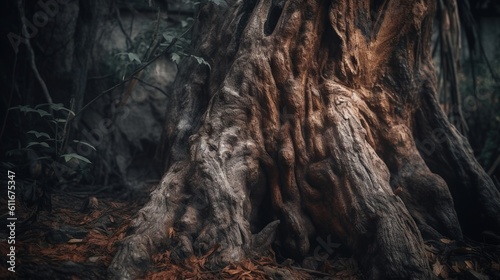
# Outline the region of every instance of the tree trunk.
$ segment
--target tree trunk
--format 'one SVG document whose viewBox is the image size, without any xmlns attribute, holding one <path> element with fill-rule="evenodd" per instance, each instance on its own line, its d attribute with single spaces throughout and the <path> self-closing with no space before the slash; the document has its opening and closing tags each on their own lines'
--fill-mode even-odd
<svg viewBox="0 0 500 280">
<path fill-rule="evenodd" d="M 192 60 L 183 61 L 175 85 L 176 90 L 168 112 L 165 134 L 167 171 L 161 182 L 151 195 L 151 201 L 140 211 L 109 269 L 112 276 L 118 278 L 133 278 L 139 275 L 152 254 L 165 245 L 170 247 L 172 259 L 181 259 L 193 254 L 201 255 L 215 247 L 219 248 L 209 258 L 210 265 L 219 266 L 263 253 L 275 239 L 295 258 L 305 257 L 310 249 L 310 239 L 319 234 L 331 234 L 350 247 L 368 279 L 432 279 L 423 247 L 423 238 L 462 238 L 461 226 L 469 230 L 483 230 L 487 225 L 498 231 L 500 227 L 500 194 L 474 158 L 467 142 L 446 119 L 436 100 L 436 84 L 430 51 L 432 20 L 435 10 L 433 1 L 290 1 L 230 1 L 227 7 L 209 2 L 201 8 L 194 32 L 196 53 L 210 63 L 211 69 Z"/>
<path fill-rule="evenodd" d="M 100 22 L 104 16 L 106 9 L 109 5 L 108 1 L 98 0 L 87 0 L 83 1 L 79 1 L 78 19 L 77 17 L 74 39 L 74 46 L 72 66 L 72 84 L 71 86 L 72 98 L 74 98 L 73 110 L 77 112 L 81 110 L 84 103 L 88 77 L 88 72 L 91 65 L 91 56 L 93 47 L 96 39 L 96 35 Z M 75 122 L 77 123 L 81 116 L 77 116 Z"/>
</svg>

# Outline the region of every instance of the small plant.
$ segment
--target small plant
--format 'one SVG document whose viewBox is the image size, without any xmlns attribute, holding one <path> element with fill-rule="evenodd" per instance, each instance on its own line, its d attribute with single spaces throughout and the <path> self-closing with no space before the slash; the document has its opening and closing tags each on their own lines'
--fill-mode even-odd
<svg viewBox="0 0 500 280">
<path fill-rule="evenodd" d="M 114 49 L 112 58 L 101 66 L 108 71 L 113 73 L 112 77 L 115 83 L 125 80 L 130 74 L 135 72 L 139 68 L 150 63 L 165 54 L 175 63 L 179 64 L 183 58 L 194 58 L 200 64 L 207 65 L 210 69 L 210 64 L 202 58 L 191 53 L 190 48 L 191 40 L 188 32 L 196 20 L 192 17 L 184 17 L 180 19 L 176 19 L 174 24 L 168 23 L 160 18 L 158 13 L 158 18 L 151 23 L 150 27 L 144 30 L 138 35 L 133 38 L 131 38 L 126 50 L 120 50 Z M 201 2 L 191 0 L 186 2 L 186 6 L 191 6 L 193 13 Z M 210 1 L 217 5 L 223 5 L 226 1 Z"/>
<path fill-rule="evenodd" d="M 60 104 L 41 104 L 34 107 L 23 105 L 10 108 L 11 111 L 18 111 L 20 116 L 19 123 L 22 137 L 17 142 L 17 147 L 6 152 L 8 162 L 2 164 L 6 167 L 18 169 L 24 178 L 21 201 L 26 206 L 33 209 L 30 219 L 36 219 L 39 210 L 45 210 L 50 211 L 52 207 L 51 200 L 51 194 L 56 187 L 80 181 L 85 175 L 90 173 L 91 162 L 87 156 L 82 155 L 82 150 L 87 155 L 89 150 L 95 151 L 94 147 L 87 142 L 76 140 L 69 141 L 69 123 L 75 115 L 73 111 Z"/>
<path fill-rule="evenodd" d="M 182 58 L 190 57 L 196 59 L 196 60 L 198 64 L 203 64 L 207 66 L 208 66 L 210 70 L 211 68 L 210 64 L 201 57 L 190 54 L 184 51 L 188 49 L 190 42 L 191 41 L 183 38 L 179 38 L 175 43 L 173 47 L 173 50 L 170 55 L 172 61 L 176 63 L 177 64 L 181 63 Z M 169 32 L 165 32 L 164 34 L 163 32 L 164 43 L 162 43 L 162 46 L 167 46 L 172 42 L 175 37 L 170 34 Z"/>
</svg>

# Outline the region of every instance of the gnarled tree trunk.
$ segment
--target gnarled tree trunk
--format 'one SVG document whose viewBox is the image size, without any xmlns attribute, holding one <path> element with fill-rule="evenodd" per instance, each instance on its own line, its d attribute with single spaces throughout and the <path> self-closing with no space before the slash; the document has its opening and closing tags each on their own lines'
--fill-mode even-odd
<svg viewBox="0 0 500 280">
<path fill-rule="evenodd" d="M 132 224 L 131 234 L 124 240 L 109 270 L 115 278 L 135 278 L 153 253 L 165 245 L 171 247 L 172 257 L 181 259 L 192 254 L 201 255 L 217 245 L 217 250 L 210 258 L 210 265 L 223 265 L 263 253 L 275 238 L 295 257 L 305 256 L 310 250 L 309 240 L 318 234 L 332 234 L 352 249 L 368 279 L 428 279 L 432 277 L 423 249 L 423 238 L 462 238 L 461 228 L 479 230 L 485 227 L 500 228 L 500 195 L 490 179 L 478 165 L 467 142 L 447 120 L 436 100 L 436 84 L 429 46 L 435 1 L 290 1 L 249 1 L 229 1 L 228 6 L 217 6 L 210 1 L 201 8 L 194 33 L 196 52 L 211 64 L 211 69 L 194 61 L 184 61 L 177 77 L 174 98 L 169 108 L 165 133 L 168 171 Z M 171 238 L 172 229 L 177 233 Z"/>
</svg>

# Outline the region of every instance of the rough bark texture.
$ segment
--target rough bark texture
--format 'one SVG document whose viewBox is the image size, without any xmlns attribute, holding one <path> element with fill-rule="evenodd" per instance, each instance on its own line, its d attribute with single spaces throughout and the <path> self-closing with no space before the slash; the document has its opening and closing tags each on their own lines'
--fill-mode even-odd
<svg viewBox="0 0 500 280">
<path fill-rule="evenodd" d="M 181 259 L 192 254 L 201 255 L 217 245 L 217 250 L 210 258 L 210 264 L 218 266 L 263 253 L 275 237 L 291 256 L 300 258 L 310 251 L 309 239 L 320 233 L 332 234 L 352 249 L 368 279 L 428 279 L 432 277 L 423 249 L 423 238 L 462 238 L 461 226 L 471 231 L 486 227 L 500 228 L 500 195 L 490 179 L 478 165 L 467 142 L 446 119 L 436 100 L 436 85 L 429 46 L 434 10 L 433 1 L 336 1 L 291 1 L 230 1 L 227 7 L 208 3 L 201 8 L 195 31 L 196 52 L 211 64 L 211 69 L 192 61 L 184 62 L 176 80 L 176 91 L 168 111 L 165 134 L 168 170 L 146 206 L 141 210 L 109 269 L 113 278 L 133 278 L 139 274 L 151 255 L 164 245 L 168 245 L 174 258 Z"/>
</svg>

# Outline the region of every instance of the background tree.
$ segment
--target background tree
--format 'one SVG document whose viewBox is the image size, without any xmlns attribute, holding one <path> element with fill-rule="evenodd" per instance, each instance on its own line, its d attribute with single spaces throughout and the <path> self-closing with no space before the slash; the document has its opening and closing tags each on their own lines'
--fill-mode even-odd
<svg viewBox="0 0 500 280">
<path fill-rule="evenodd" d="M 176 33 L 181 26 L 179 17 L 166 10 L 166 5 L 152 7 L 142 0 L 124 2 L 110 1 L 27 1 L 17 0 L 0 3 L 2 11 L 10 11 L 2 19 L 0 42 L 4 45 L 3 62 L 0 66 L 0 79 L 6 86 L 6 94 L 2 95 L 2 117 L 0 135 L 1 168 L 16 167 L 26 179 L 35 179 L 29 170 L 31 166 L 42 166 L 42 174 L 52 174 L 54 160 L 45 158 L 45 154 L 76 153 L 88 158 L 93 164 L 83 172 L 73 167 L 79 176 L 43 176 L 44 184 L 38 179 L 38 186 L 60 190 L 69 188 L 104 189 L 109 190 L 121 188 L 128 192 L 130 184 L 137 187 L 136 180 L 157 179 L 162 175 L 151 166 L 151 161 L 145 164 L 143 158 L 152 158 L 161 134 L 167 87 L 172 81 L 176 71 L 175 65 L 167 56 L 150 63 L 151 67 L 143 72 L 135 87 L 119 82 L 143 62 L 147 61 L 163 48 L 159 45 L 164 43 L 163 34 Z M 65 106 L 64 115 L 53 116 L 64 129 L 58 129 L 44 116 L 35 122 L 36 113 L 28 113 L 10 109 L 20 106 L 36 107 L 49 112 L 47 102 Z M 56 148 L 49 147 L 42 152 L 25 149 L 30 142 L 41 141 L 28 131 L 44 132 L 57 138 Z M 83 140 L 95 146 L 97 153 L 92 150 L 79 149 L 72 140 Z M 65 165 L 65 161 L 56 154 L 56 164 Z M 157 82 L 155 74 L 162 72 L 161 82 Z M 157 38 L 158 44 L 150 47 L 153 38 Z M 147 47 L 150 53 L 148 58 L 145 53 Z M 146 131 L 146 127 L 157 128 Z M 181 19 L 188 16 L 187 11 Z"/>
<path fill-rule="evenodd" d="M 478 164 L 466 139 L 449 123 L 436 98 L 436 82 L 430 47 L 433 19 L 436 8 L 433 1 L 293 1 L 247 1 L 209 2 L 201 6 L 193 34 L 195 53 L 209 62 L 210 68 L 189 58 L 179 69 L 165 127 L 166 174 L 153 192 L 149 203 L 140 211 L 108 271 L 116 278 L 132 278 L 138 275 L 153 253 L 167 244 L 172 250 L 172 259 L 180 259 L 193 254 L 202 255 L 216 248 L 209 261 L 214 267 L 264 253 L 275 238 L 292 257 L 301 258 L 309 252 L 311 236 L 331 234 L 350 247 L 367 277 L 371 279 L 427 279 L 432 276 L 423 250 L 423 239 L 462 238 L 462 232 L 473 235 L 485 229 L 500 230 L 500 194 L 490 178 Z"/>
</svg>

